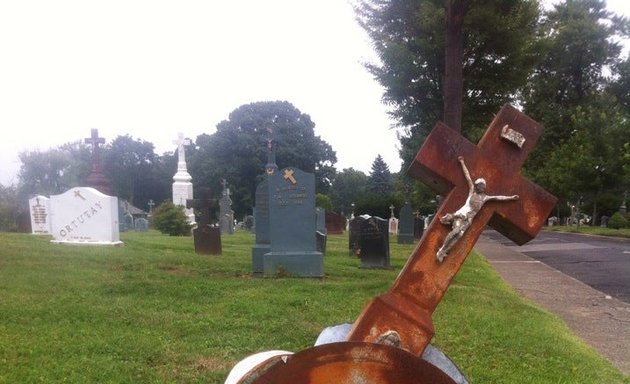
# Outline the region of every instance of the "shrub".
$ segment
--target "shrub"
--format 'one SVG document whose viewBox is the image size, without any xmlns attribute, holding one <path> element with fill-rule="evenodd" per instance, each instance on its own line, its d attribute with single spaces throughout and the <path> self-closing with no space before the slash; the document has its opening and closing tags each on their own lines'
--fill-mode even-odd
<svg viewBox="0 0 630 384">
<path fill-rule="evenodd" d="M 626 220 L 620 212 L 615 212 L 609 220 L 607 224 L 609 228 L 618 229 L 625 228 L 628 224 L 627 220 Z"/>
<path fill-rule="evenodd" d="M 187 219 L 183 206 L 177 206 L 169 201 L 165 201 L 157 207 L 153 213 L 153 226 L 161 232 L 173 236 L 190 235 L 191 225 Z"/>
</svg>

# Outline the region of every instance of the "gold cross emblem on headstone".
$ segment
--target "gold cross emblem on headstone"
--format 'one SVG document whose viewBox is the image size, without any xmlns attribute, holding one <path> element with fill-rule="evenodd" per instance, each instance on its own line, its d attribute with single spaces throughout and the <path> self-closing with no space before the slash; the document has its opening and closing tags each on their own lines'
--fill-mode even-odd
<svg viewBox="0 0 630 384">
<path fill-rule="evenodd" d="M 293 175 L 294 174 L 294 170 L 290 169 L 285 169 L 284 172 L 284 178 L 289 181 L 293 184 L 296 184 L 297 182 L 297 181 Z"/>
</svg>

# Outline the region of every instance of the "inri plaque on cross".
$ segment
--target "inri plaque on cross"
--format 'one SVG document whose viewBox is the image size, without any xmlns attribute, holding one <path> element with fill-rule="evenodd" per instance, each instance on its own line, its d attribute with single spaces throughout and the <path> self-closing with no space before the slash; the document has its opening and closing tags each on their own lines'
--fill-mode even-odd
<svg viewBox="0 0 630 384">
<path fill-rule="evenodd" d="M 443 383 L 452 382 L 430 367 L 423 367 L 419 358 L 434 334 L 432 314 L 459 269 L 485 227 L 489 225 L 518 244 L 523 244 L 536 236 L 555 204 L 557 199 L 519 174 L 520 168 L 542 133 L 542 126 L 514 108 L 506 104 L 494 119 L 478 145 L 473 144 L 442 123 L 436 125 L 426 140 L 408 171 L 411 176 L 421 180 L 445 197 L 433 221 L 389 291 L 371 301 L 356 321 L 345 342 L 319 346 L 282 358 L 282 363 L 270 364 L 254 373 L 258 378 L 253 383 L 323 383 L 332 378 L 339 383 L 369 382 L 374 383 Z"/>
</svg>

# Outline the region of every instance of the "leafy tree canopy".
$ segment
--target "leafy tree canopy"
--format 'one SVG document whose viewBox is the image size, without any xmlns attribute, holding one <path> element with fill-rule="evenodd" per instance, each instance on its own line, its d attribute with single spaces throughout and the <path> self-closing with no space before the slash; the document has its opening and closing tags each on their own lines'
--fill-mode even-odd
<svg viewBox="0 0 630 384">
<path fill-rule="evenodd" d="M 367 189 L 368 177 L 361 171 L 350 168 L 346 168 L 336 174 L 330 190 L 330 195 L 333 207 L 334 210 L 339 213 L 343 212 L 346 214 L 350 214 L 352 210 L 352 204 L 355 203 L 366 193 Z"/>
<path fill-rule="evenodd" d="M 211 135 L 200 135 L 196 141 L 197 149 L 190 159 L 189 167 L 196 184 L 208 186 L 218 193 L 221 189 L 220 184 L 224 178 L 230 186 L 234 197 L 234 209 L 237 215 L 249 214 L 254 203 L 254 194 L 257 183 L 261 181 L 267 160 L 267 141 L 273 139 L 276 150 L 276 162 L 279 168 L 293 166 L 315 174 L 317 192 L 326 193 L 334 176 L 336 156 L 330 145 L 314 134 L 315 125 L 309 115 L 303 113 L 286 101 L 258 102 L 244 105 L 231 112 L 228 119 L 217 124 L 217 132 Z"/>
</svg>

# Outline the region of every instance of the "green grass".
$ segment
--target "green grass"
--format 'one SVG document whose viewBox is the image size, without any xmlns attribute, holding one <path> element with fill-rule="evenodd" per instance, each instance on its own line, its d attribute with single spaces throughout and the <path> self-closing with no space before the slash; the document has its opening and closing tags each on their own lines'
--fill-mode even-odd
<svg viewBox="0 0 630 384">
<path fill-rule="evenodd" d="M 582 225 L 578 228 L 577 226 L 557 226 L 545 227 L 545 230 L 562 232 L 566 232 L 587 234 L 604 236 L 619 237 L 630 238 L 630 228 L 614 229 L 595 226 L 594 227 Z"/>
<path fill-rule="evenodd" d="M 253 235 L 241 232 L 223 238 L 223 256 L 200 256 L 193 253 L 192 238 L 168 237 L 152 231 L 147 233 L 122 233 L 123 247 L 81 247 L 48 244 L 49 238 L 0 232 L 0 383 L 68 382 L 73 383 L 221 383 L 234 364 L 251 353 L 271 349 L 301 350 L 312 345 L 320 331 L 326 326 L 353 321 L 371 298 L 388 290 L 414 246 L 391 243 L 393 270 L 363 270 L 358 268 L 358 259 L 347 256 L 347 236 L 329 236 L 325 279 L 257 279 L 250 276 Z M 433 342 L 450 356 L 473 383 L 630 383 L 630 379 L 622 374 L 572 334 L 559 319 L 517 296 L 498 276 L 482 257 L 471 254 L 434 315 L 436 334 Z"/>
</svg>

